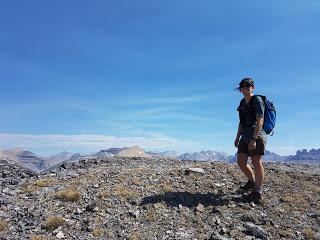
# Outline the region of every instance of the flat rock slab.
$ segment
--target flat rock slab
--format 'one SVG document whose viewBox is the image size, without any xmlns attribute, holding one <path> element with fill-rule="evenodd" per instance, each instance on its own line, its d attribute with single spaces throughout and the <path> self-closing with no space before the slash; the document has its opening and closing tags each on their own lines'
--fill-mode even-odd
<svg viewBox="0 0 320 240">
<path fill-rule="evenodd" d="M 185 170 L 186 174 L 194 173 L 205 174 L 204 170 L 201 168 L 189 168 Z"/>
</svg>

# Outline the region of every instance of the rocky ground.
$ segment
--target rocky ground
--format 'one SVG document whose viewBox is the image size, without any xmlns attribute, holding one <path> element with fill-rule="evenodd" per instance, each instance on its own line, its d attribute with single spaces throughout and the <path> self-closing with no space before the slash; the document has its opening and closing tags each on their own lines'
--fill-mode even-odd
<svg viewBox="0 0 320 240">
<path fill-rule="evenodd" d="M 320 166 L 266 164 L 265 199 L 261 205 L 246 202 L 237 190 L 240 183 L 244 183 L 245 179 L 236 165 L 214 162 L 181 161 L 175 160 L 113 157 L 82 160 L 77 163 L 66 163 L 53 171 L 37 175 L 33 172 L 5 162 L 0 162 L 0 239 L 127 239 L 131 240 L 146 239 L 276 239 L 320 239 Z M 187 169 L 200 167 L 205 173 L 197 173 Z"/>
</svg>

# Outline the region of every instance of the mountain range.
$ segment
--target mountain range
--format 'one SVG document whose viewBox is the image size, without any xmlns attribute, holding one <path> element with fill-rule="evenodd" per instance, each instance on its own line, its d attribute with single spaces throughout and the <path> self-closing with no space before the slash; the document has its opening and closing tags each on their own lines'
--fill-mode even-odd
<svg viewBox="0 0 320 240">
<path fill-rule="evenodd" d="M 236 161 L 236 155 L 229 155 L 223 152 L 207 150 L 203 150 L 198 152 L 189 152 L 181 154 L 174 151 L 165 151 L 161 152 L 149 151 L 145 151 L 141 148 L 137 146 L 132 147 L 118 148 L 111 148 L 102 150 L 96 153 L 84 155 L 79 153 L 73 153 L 64 151 L 48 157 L 39 156 L 29 151 L 19 148 L 8 150 L 0 150 L 0 160 L 5 160 L 25 167 L 38 172 L 54 167 L 64 162 L 75 162 L 85 158 L 108 157 L 116 156 L 123 157 L 163 158 L 170 158 L 182 160 L 213 161 L 217 161 L 235 163 Z M 320 149 L 311 149 L 309 152 L 307 149 L 297 150 L 296 155 L 282 156 L 267 150 L 264 156 L 264 161 L 271 162 L 293 163 L 308 164 L 320 164 Z"/>
</svg>

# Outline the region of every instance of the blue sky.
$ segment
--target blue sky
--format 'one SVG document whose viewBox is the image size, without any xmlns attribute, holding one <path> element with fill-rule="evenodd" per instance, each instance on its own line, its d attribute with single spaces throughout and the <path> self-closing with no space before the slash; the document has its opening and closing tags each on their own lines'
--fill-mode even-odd
<svg viewBox="0 0 320 240">
<path fill-rule="evenodd" d="M 40 154 L 51 154 L 62 150 L 86 152 L 92 152 L 106 148 L 138 145 L 148 150 L 174 150 L 182 152 L 206 149 L 221 151 L 233 154 L 236 150 L 233 146 L 238 120 L 236 109 L 242 96 L 234 90 L 241 78 L 251 75 L 256 81 L 256 93 L 268 96 L 276 105 L 278 118 L 274 136 L 268 138 L 268 150 L 284 155 L 294 154 L 296 150 L 303 148 L 319 148 L 320 89 L 319 85 L 320 67 L 320 32 L 317 27 L 320 23 L 320 2 L 315 0 L 297 1 L 180 1 L 93 1 L 30 1 L 3 1 L 0 10 L 0 77 L 1 85 L 0 104 L 0 149 L 22 147 Z"/>
</svg>

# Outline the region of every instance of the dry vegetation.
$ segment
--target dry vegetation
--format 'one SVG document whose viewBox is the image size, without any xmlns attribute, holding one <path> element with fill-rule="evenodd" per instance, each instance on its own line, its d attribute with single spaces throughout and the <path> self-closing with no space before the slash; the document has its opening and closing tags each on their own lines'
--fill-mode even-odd
<svg viewBox="0 0 320 240">
<path fill-rule="evenodd" d="M 31 235 L 29 239 L 30 240 L 47 240 L 47 238 L 42 236 L 36 235 Z"/>
<path fill-rule="evenodd" d="M 92 231 L 92 235 L 95 237 L 102 237 L 104 234 L 103 230 L 100 228 L 96 228 Z"/>
<path fill-rule="evenodd" d="M 127 238 L 129 240 L 141 240 L 142 238 L 139 233 L 135 232 L 134 232 L 130 234 L 129 235 Z"/>
<path fill-rule="evenodd" d="M 29 185 L 27 186 L 22 186 L 21 193 L 24 194 L 31 195 L 36 192 L 38 191 L 38 187 L 33 185 Z"/>
<path fill-rule="evenodd" d="M 287 240 L 287 238 L 291 239 L 294 235 L 294 231 L 291 229 L 286 229 L 284 230 L 279 230 L 279 232 L 280 236 L 286 238 Z"/>
<path fill-rule="evenodd" d="M 64 224 L 66 222 L 63 219 L 63 218 L 55 216 L 50 216 L 47 220 L 44 225 L 44 228 L 50 231 L 54 231 L 56 229 L 60 226 Z"/>
<path fill-rule="evenodd" d="M 99 198 L 104 200 L 105 199 L 106 199 L 112 196 L 111 192 L 109 191 L 111 190 L 102 190 L 98 195 Z"/>
<path fill-rule="evenodd" d="M 155 210 L 156 209 L 149 209 L 149 210 L 142 214 L 142 217 L 145 221 L 152 222 L 156 220 L 157 214 Z"/>
<path fill-rule="evenodd" d="M 121 184 L 117 185 L 116 185 L 114 189 L 113 194 L 114 196 L 118 196 L 123 198 L 125 199 L 129 199 L 137 196 L 137 193 L 136 192 Z"/>
<path fill-rule="evenodd" d="M 2 232 L 6 230 L 8 226 L 7 222 L 3 220 L 0 219 L 0 232 Z"/>
<path fill-rule="evenodd" d="M 143 181 L 139 178 L 138 177 L 134 177 L 130 180 L 130 184 L 134 185 L 139 186 L 143 185 Z"/>
<path fill-rule="evenodd" d="M 79 200 L 81 195 L 80 192 L 75 189 L 65 189 L 67 190 L 62 190 L 55 193 L 54 197 L 60 200 L 65 201 L 69 201 L 74 202 Z"/>
<path fill-rule="evenodd" d="M 165 183 L 160 184 L 160 188 L 161 188 L 163 192 L 169 192 L 173 191 L 173 187 L 172 186 L 169 182 L 165 182 Z"/>
<path fill-rule="evenodd" d="M 290 203 L 295 202 L 295 203 L 297 202 L 301 203 L 299 202 L 304 203 L 305 201 L 304 195 L 303 197 L 301 194 L 286 194 L 284 195 L 279 199 L 283 202 L 287 202 Z"/>
<path fill-rule="evenodd" d="M 305 230 L 304 231 L 304 235 L 306 240 L 311 240 L 315 239 L 314 236 L 314 231 L 311 229 L 307 229 Z"/>
<path fill-rule="evenodd" d="M 55 180 L 53 179 L 39 179 L 41 180 L 37 180 L 35 183 L 35 186 L 42 187 L 48 187 L 52 186 L 55 182 Z"/>
</svg>

